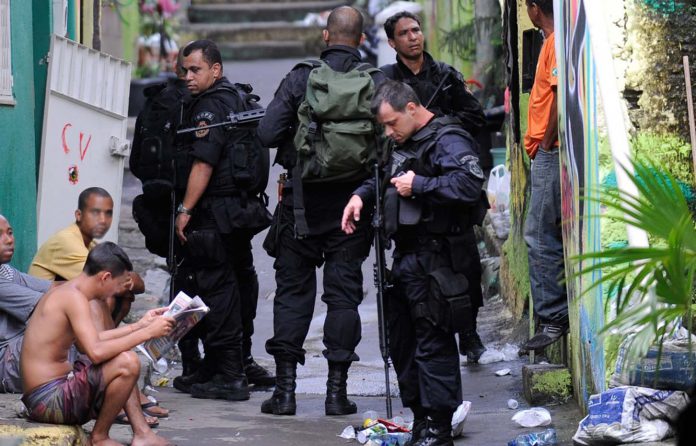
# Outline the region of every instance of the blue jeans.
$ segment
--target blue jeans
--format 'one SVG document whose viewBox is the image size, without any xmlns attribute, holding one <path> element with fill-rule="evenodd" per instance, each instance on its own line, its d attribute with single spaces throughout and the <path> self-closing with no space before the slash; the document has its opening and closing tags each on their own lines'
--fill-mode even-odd
<svg viewBox="0 0 696 446">
<path fill-rule="evenodd" d="M 524 237 L 528 248 L 528 255 L 531 291 L 535 312 L 542 323 L 567 323 L 568 313 L 567 293 L 564 282 L 564 263 L 561 224 L 562 219 L 559 156 L 558 147 L 548 152 L 540 149 L 532 163 L 531 176 L 531 193 L 530 204 L 525 225 Z"/>
</svg>

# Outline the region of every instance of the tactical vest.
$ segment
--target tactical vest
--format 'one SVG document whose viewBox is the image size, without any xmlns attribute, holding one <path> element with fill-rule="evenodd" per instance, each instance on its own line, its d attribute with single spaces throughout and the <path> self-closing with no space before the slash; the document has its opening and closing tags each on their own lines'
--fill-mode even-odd
<svg viewBox="0 0 696 446">
<path fill-rule="evenodd" d="M 244 207 L 247 198 L 251 196 L 260 196 L 264 194 L 267 185 L 270 165 L 268 149 L 264 148 L 256 136 L 256 127 L 234 129 L 226 133 L 225 146 L 220 160 L 215 167 L 206 192 L 206 196 L 240 196 Z M 219 116 L 218 119 L 223 120 L 231 113 L 261 108 L 257 103 L 258 96 L 251 94 L 251 86 L 239 84 L 233 85 L 227 82 L 219 85 L 201 94 L 192 101 L 189 110 L 193 110 L 197 102 L 205 99 L 217 102 L 220 109 L 225 112 L 225 116 Z"/>
<path fill-rule="evenodd" d="M 439 235 L 446 235 L 459 233 L 475 224 L 481 224 L 488 202 L 477 205 L 462 204 L 453 206 L 432 205 L 417 198 L 413 199 L 399 196 L 395 188 L 389 185 L 385 190 L 384 204 L 385 230 L 388 236 Z M 434 118 L 430 123 L 420 130 L 403 146 L 397 147 L 392 151 L 385 182 L 412 169 L 417 176 L 432 177 L 438 175 L 427 161 L 439 140 L 446 134 L 456 134 L 469 141 L 472 146 L 476 144 L 470 134 L 462 128 L 459 119 L 449 116 Z"/>
</svg>

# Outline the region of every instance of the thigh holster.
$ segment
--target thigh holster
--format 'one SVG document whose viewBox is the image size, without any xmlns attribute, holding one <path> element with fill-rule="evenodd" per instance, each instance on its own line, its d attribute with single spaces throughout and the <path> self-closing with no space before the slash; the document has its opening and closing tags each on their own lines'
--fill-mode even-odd
<svg viewBox="0 0 696 446">
<path fill-rule="evenodd" d="M 472 317 L 470 298 L 468 292 L 468 281 L 463 274 L 454 272 L 450 267 L 441 267 L 429 273 L 430 286 L 428 301 L 419 303 L 412 309 L 412 316 L 414 320 L 424 318 L 448 332 L 459 332 L 471 325 Z"/>
</svg>

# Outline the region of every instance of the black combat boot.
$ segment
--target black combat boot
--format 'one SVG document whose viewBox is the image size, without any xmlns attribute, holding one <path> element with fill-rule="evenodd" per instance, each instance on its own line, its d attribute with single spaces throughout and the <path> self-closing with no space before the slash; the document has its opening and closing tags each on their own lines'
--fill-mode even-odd
<svg viewBox="0 0 696 446">
<path fill-rule="evenodd" d="M 348 370 L 350 366 L 350 362 L 335 362 L 329 361 L 329 367 L 327 383 L 327 394 L 325 402 L 325 415 L 342 415 L 353 414 L 357 412 L 357 408 L 356 404 L 347 398 L 347 382 Z"/>
<path fill-rule="evenodd" d="M 244 371 L 250 385 L 254 385 L 254 390 L 266 390 L 275 385 L 276 377 L 265 368 L 258 364 L 250 354 L 244 358 Z"/>
<path fill-rule="evenodd" d="M 486 350 L 476 330 L 472 329 L 459 333 L 459 350 L 461 355 L 466 355 L 468 363 L 477 363 L 481 356 Z"/>
<path fill-rule="evenodd" d="M 223 399 L 233 401 L 244 401 L 250 398 L 249 388 L 246 376 L 244 374 L 241 350 L 241 346 L 237 349 L 226 350 L 218 353 L 218 372 L 207 382 L 195 384 L 191 386 L 191 396 L 195 398 L 206 399 Z"/>
<path fill-rule="evenodd" d="M 198 346 L 199 341 L 196 337 L 190 339 L 185 337 L 178 342 L 178 346 L 181 353 L 182 367 L 182 376 L 186 376 L 191 375 L 197 371 L 203 363 Z"/>
<path fill-rule="evenodd" d="M 275 389 L 271 397 L 263 402 L 261 408 L 262 413 L 278 415 L 295 415 L 296 411 L 296 401 L 295 397 L 296 381 L 296 371 L 297 363 L 293 360 L 291 360 L 275 357 L 276 366 Z"/>
<path fill-rule="evenodd" d="M 206 354 L 199 367 L 192 373 L 188 374 L 182 373 L 182 375 L 175 378 L 172 385 L 178 390 L 185 393 L 190 393 L 192 385 L 210 381 L 217 371 L 214 365 L 215 361 L 215 355 L 211 352 Z"/>
<path fill-rule="evenodd" d="M 412 406 L 411 409 L 414 415 L 414 419 L 411 431 L 412 435 L 410 440 L 406 442 L 404 446 L 412 446 L 417 443 L 420 439 L 424 437 L 428 426 L 428 422 L 426 410 L 420 406 Z"/>
<path fill-rule="evenodd" d="M 413 443 L 413 446 L 454 446 L 452 435 L 451 420 L 451 416 L 450 419 L 440 419 L 438 420 L 430 419 L 427 424 L 427 428 L 424 433 L 424 436 L 420 438 L 417 442 Z"/>
</svg>

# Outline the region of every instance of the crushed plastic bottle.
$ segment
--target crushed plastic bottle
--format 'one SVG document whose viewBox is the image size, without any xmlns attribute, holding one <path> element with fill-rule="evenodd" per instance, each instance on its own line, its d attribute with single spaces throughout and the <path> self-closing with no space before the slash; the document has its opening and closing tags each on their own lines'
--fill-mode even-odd
<svg viewBox="0 0 696 446">
<path fill-rule="evenodd" d="M 508 442 L 508 446 L 550 446 L 557 445 L 557 437 L 555 429 L 550 428 L 541 432 L 525 434 L 517 436 L 515 439 Z"/>
<path fill-rule="evenodd" d="M 375 433 L 370 435 L 367 445 L 372 446 L 404 446 L 411 438 L 411 433 L 399 432 L 391 432 L 389 433 Z"/>
</svg>

